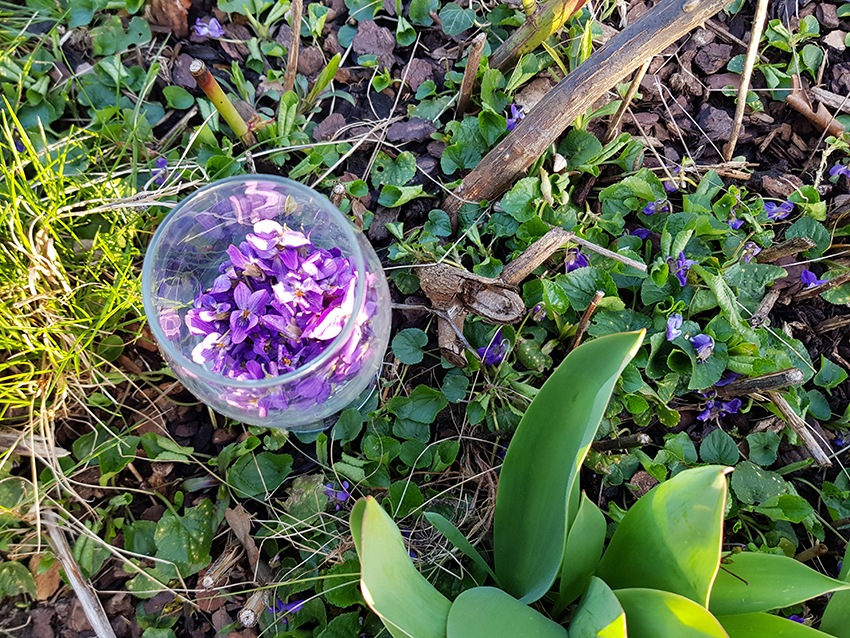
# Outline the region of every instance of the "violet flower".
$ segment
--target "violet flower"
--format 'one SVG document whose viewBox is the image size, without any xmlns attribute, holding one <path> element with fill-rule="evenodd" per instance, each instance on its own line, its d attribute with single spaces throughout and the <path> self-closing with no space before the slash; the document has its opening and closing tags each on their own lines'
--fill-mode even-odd
<svg viewBox="0 0 850 638">
<path fill-rule="evenodd" d="M 841 436 L 839 435 L 834 438 L 832 442 L 835 446 L 839 447 L 843 447 L 847 445 L 850 441 L 846 440 Z"/>
<path fill-rule="evenodd" d="M 733 218 L 726 221 L 726 223 L 734 230 L 738 230 L 744 225 L 744 221 L 736 218 Z"/>
<path fill-rule="evenodd" d="M 278 597 L 273 605 L 268 608 L 268 613 L 295 613 L 301 610 L 306 601 L 307 600 L 297 600 L 289 603 L 285 603 Z"/>
<path fill-rule="evenodd" d="M 264 311 L 269 300 L 269 292 L 263 289 L 251 293 L 246 283 L 239 282 L 235 288 L 234 293 L 234 298 L 238 311 L 231 312 L 229 316 L 232 343 L 237 344 L 243 342 L 249 333 L 259 322 L 259 317 L 266 314 Z"/>
<path fill-rule="evenodd" d="M 805 620 L 804 618 L 799 616 L 795 614 L 791 615 L 787 619 L 797 623 L 804 624 Z"/>
<path fill-rule="evenodd" d="M 539 302 L 532 310 L 532 316 L 535 321 L 540 322 L 546 318 L 546 311 L 545 304 Z"/>
<path fill-rule="evenodd" d="M 566 272 L 568 273 L 581 268 L 588 267 L 589 263 L 586 257 L 582 255 L 579 249 L 569 249 L 566 254 L 565 258 Z"/>
<path fill-rule="evenodd" d="M 650 230 L 643 228 L 636 228 L 628 234 L 639 237 L 640 239 L 644 240 L 651 234 Z"/>
<path fill-rule="evenodd" d="M 850 178 L 850 167 L 842 164 L 837 164 L 831 168 L 829 172 L 830 176 L 844 176 Z"/>
<path fill-rule="evenodd" d="M 773 202 L 764 202 L 763 209 L 767 214 L 769 219 L 773 221 L 777 221 L 785 219 L 792 211 L 794 207 L 793 203 L 789 201 L 785 201 L 778 205 Z"/>
<path fill-rule="evenodd" d="M 749 263 L 751 259 L 760 253 L 762 249 L 758 245 L 751 241 L 747 241 L 744 246 L 744 262 Z"/>
<path fill-rule="evenodd" d="M 153 173 L 154 183 L 161 186 L 167 181 L 168 175 L 168 160 L 164 156 L 156 159 L 156 169 Z"/>
<path fill-rule="evenodd" d="M 203 38 L 207 37 L 216 38 L 220 38 L 225 36 L 225 32 L 222 26 L 215 17 L 210 17 L 207 25 L 198 17 L 194 26 L 195 34 L 198 38 Z"/>
<path fill-rule="evenodd" d="M 507 131 L 513 131 L 517 124 L 523 119 L 524 119 L 525 115 L 522 111 L 522 106 L 517 107 L 514 103 L 510 105 L 511 117 L 507 118 Z"/>
<path fill-rule="evenodd" d="M 800 278 L 802 283 L 806 285 L 807 288 L 811 288 L 825 283 L 829 280 L 824 279 L 822 280 L 817 278 L 817 276 L 811 271 L 807 269 L 804 269 L 801 274 Z"/>
<path fill-rule="evenodd" d="M 743 376 L 741 373 L 731 371 L 727 371 L 719 381 L 715 383 L 715 387 L 721 387 L 729 384 Z"/>
<path fill-rule="evenodd" d="M 716 399 L 709 400 L 705 405 L 703 410 L 697 417 L 698 420 L 704 421 L 725 416 L 728 414 L 736 414 L 743 403 L 739 398 L 735 398 L 729 401 L 723 401 Z"/>
<path fill-rule="evenodd" d="M 335 490 L 331 483 L 326 484 L 324 491 L 324 493 L 328 498 L 330 503 L 335 504 L 335 509 L 338 511 L 343 503 L 352 495 L 349 491 L 350 485 L 348 481 L 343 480 L 341 486 L 342 490 Z"/>
<path fill-rule="evenodd" d="M 670 271 L 677 279 L 682 287 L 687 286 L 687 275 L 691 266 L 698 263 L 694 260 L 686 259 L 684 253 L 680 252 L 679 258 L 674 261 L 672 257 L 668 256 L 667 261 Z"/>
<path fill-rule="evenodd" d="M 666 199 L 662 199 L 654 202 L 649 202 L 646 207 L 642 208 L 642 212 L 647 215 L 652 215 L 658 212 L 668 212 L 670 209 L 669 203 Z"/>
<path fill-rule="evenodd" d="M 671 193 L 676 192 L 680 189 L 676 182 L 675 178 L 668 180 L 664 180 L 663 184 L 666 191 Z M 677 175 L 680 171 L 680 167 L 676 166 L 673 172 L 673 175 Z"/>
<path fill-rule="evenodd" d="M 683 317 L 679 314 L 672 314 L 667 318 L 666 329 L 666 341 L 672 341 L 682 335 L 682 331 L 680 329 L 683 323 Z"/>
<path fill-rule="evenodd" d="M 712 354 L 715 343 L 714 339 L 710 336 L 705 334 L 699 334 L 688 339 L 689 341 L 696 351 L 698 362 L 703 362 Z"/>
<path fill-rule="evenodd" d="M 501 328 L 499 328 L 488 346 L 477 349 L 477 353 L 484 363 L 491 366 L 499 365 L 504 359 L 507 353 L 507 349 L 509 345 L 509 341 L 502 338 Z"/>
</svg>

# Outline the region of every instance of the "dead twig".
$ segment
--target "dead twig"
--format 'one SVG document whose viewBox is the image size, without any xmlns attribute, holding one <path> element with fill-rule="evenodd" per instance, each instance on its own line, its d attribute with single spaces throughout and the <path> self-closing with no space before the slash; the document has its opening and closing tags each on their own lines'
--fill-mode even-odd
<svg viewBox="0 0 850 638">
<path fill-rule="evenodd" d="M 817 245 L 813 240 L 807 237 L 795 237 L 790 239 L 763 249 L 756 257 L 757 263 L 769 263 L 786 256 L 795 255 L 800 252 L 811 249 Z"/>
<path fill-rule="evenodd" d="M 742 125 L 753 70 L 758 52 L 761 37 L 767 17 L 768 0 L 758 0 L 752 30 L 751 36 L 741 80 L 732 132 L 730 139 L 724 149 L 724 158 L 727 162 L 732 159 Z"/>
<path fill-rule="evenodd" d="M 625 450 L 648 445 L 652 442 L 651 438 L 645 433 L 638 433 L 612 439 L 604 439 L 593 442 L 591 446 L 595 451 L 602 452 L 620 450 Z"/>
<path fill-rule="evenodd" d="M 592 316 L 596 309 L 599 303 L 605 297 L 605 292 L 597 290 L 588 307 L 585 311 L 577 327 L 574 338 L 569 349 L 571 351 L 579 346 Z"/>
<path fill-rule="evenodd" d="M 806 562 L 823 555 L 827 554 L 829 550 L 828 546 L 822 543 L 817 543 L 817 544 L 795 555 L 795 560 L 802 562 Z"/>
<path fill-rule="evenodd" d="M 792 301 L 796 302 L 816 296 L 842 285 L 850 281 L 850 271 L 846 271 L 838 275 L 822 284 L 803 289 L 792 297 Z"/>
<path fill-rule="evenodd" d="M 791 368 L 754 377 L 740 378 L 716 389 L 717 395 L 721 397 L 729 397 L 780 390 L 789 386 L 803 383 L 804 375 L 802 371 L 796 368 Z"/>
<path fill-rule="evenodd" d="M 753 328 L 758 328 L 766 323 L 769 315 L 781 294 L 781 290 L 775 287 L 770 289 L 760 303 L 758 307 L 748 321 Z"/>
<path fill-rule="evenodd" d="M 470 99 L 477 74 L 480 67 L 481 59 L 486 40 L 485 33 L 480 33 L 474 38 L 469 47 L 466 65 L 460 91 L 458 102 L 455 113 L 455 119 L 462 118 L 466 111 Z"/>
<path fill-rule="evenodd" d="M 603 138 L 603 144 L 609 143 L 615 139 L 619 133 L 623 118 L 631 103 L 652 61 L 650 57 L 636 72 L 627 92 L 623 99 L 619 109 L 610 122 Z"/>
<path fill-rule="evenodd" d="M 286 68 L 282 89 L 283 94 L 293 90 L 296 78 L 300 43 L 300 36 L 303 7 L 303 0 L 292 0 L 291 7 L 291 35 Z"/>
<path fill-rule="evenodd" d="M 799 437 L 806 449 L 819 467 L 823 468 L 832 466 L 831 462 L 803 419 L 799 417 L 783 396 L 777 392 L 768 392 L 767 396 L 779 411 L 785 421 Z"/>
<path fill-rule="evenodd" d="M 816 333 L 821 334 L 850 325 L 850 315 L 846 316 L 834 317 L 821 322 L 813 328 Z"/>
</svg>

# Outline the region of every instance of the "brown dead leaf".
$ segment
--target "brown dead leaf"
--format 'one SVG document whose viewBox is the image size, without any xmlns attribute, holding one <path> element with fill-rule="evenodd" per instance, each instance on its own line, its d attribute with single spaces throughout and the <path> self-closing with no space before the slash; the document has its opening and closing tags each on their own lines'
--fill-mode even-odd
<svg viewBox="0 0 850 638">
<path fill-rule="evenodd" d="M 394 123 L 387 130 L 387 140 L 394 142 L 403 142 L 424 141 L 430 139 L 430 135 L 437 130 L 430 120 L 418 118 L 412 118 L 408 120 Z"/>
<path fill-rule="evenodd" d="M 54 561 L 46 571 L 40 574 L 37 573 L 39 563 L 44 555 L 42 554 L 37 554 L 32 556 L 29 562 L 29 568 L 35 580 L 37 593 L 35 598 L 40 601 L 47 600 L 57 591 L 61 584 L 61 579 L 59 573 L 61 565 L 58 561 Z"/>
<path fill-rule="evenodd" d="M 259 551 L 250 533 L 251 527 L 251 515 L 240 505 L 234 508 L 228 508 L 225 512 L 225 518 L 230 526 L 236 537 L 242 544 L 246 551 L 250 567 L 254 570 L 260 558 Z"/>
<path fill-rule="evenodd" d="M 146 6 L 145 19 L 153 26 L 158 26 L 168 30 L 178 38 L 185 38 L 189 35 L 188 19 L 187 21 L 188 10 L 191 6 L 191 0 L 152 0 Z"/>
</svg>

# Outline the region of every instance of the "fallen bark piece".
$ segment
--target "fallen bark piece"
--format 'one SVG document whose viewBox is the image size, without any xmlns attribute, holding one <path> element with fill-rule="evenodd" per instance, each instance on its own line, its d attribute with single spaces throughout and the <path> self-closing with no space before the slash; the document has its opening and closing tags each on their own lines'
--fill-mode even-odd
<svg viewBox="0 0 850 638">
<path fill-rule="evenodd" d="M 723 8 L 726 0 L 663 0 L 610 40 L 603 48 L 595 52 L 542 99 L 504 140 L 499 143 L 464 179 L 454 193 L 458 197 L 448 197 L 441 207 L 452 216 L 455 226 L 457 214 L 463 201 L 477 202 L 485 199 L 493 201 L 506 191 L 579 115 L 583 113 L 612 87 L 633 72 L 649 58 L 661 51 Z"/>
<path fill-rule="evenodd" d="M 717 395 L 721 397 L 729 397 L 780 390 L 789 386 L 803 384 L 804 376 L 802 371 L 796 368 L 787 369 L 754 377 L 740 378 L 716 389 Z"/>
<path fill-rule="evenodd" d="M 768 392 L 767 396 L 774 404 L 779 411 L 785 421 L 794 431 L 800 439 L 806 449 L 819 467 L 823 468 L 833 466 L 824 450 L 815 438 L 805 421 L 801 418 L 797 414 L 782 395 L 776 392 Z"/>
</svg>

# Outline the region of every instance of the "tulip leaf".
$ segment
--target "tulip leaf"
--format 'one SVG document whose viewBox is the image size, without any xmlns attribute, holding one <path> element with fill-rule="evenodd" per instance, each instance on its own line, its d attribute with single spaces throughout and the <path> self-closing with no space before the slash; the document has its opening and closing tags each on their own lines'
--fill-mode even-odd
<svg viewBox="0 0 850 638">
<path fill-rule="evenodd" d="M 485 571 L 498 583 L 496 576 L 481 554 L 476 550 L 466 538 L 451 522 L 441 515 L 435 512 L 426 512 L 424 515 L 426 519 L 431 524 L 456 547 Z"/>
<path fill-rule="evenodd" d="M 780 555 L 745 552 L 733 556 L 723 562 L 711 595 L 710 608 L 715 615 L 733 615 L 767 611 L 796 604 L 831 591 L 850 589 L 850 584 L 825 576 L 796 560 Z"/>
<path fill-rule="evenodd" d="M 725 476 L 731 469 L 718 466 L 708 466 L 688 470 L 659 485 L 637 501 L 628 511 L 619 525 L 595 573 L 613 588 L 648 587 L 682 595 L 703 606 L 707 605 L 712 584 L 717 573 L 721 549 L 722 527 L 727 487 Z"/>
<path fill-rule="evenodd" d="M 453 603 L 448 615 L 447 638 L 515 638 L 525 636 L 537 638 L 569 638 L 565 628 L 501 590 L 489 587 L 477 587 L 461 593 Z"/>
<path fill-rule="evenodd" d="M 406 637 L 419 638 L 445 638 L 447 620 L 451 603 L 430 584 L 416 569 L 411 561 L 398 528 L 382 507 L 371 497 L 359 500 L 352 511 L 351 527 L 361 564 L 361 590 L 368 605 L 381 619 L 392 635 L 398 638 Z"/>
<path fill-rule="evenodd" d="M 613 591 L 625 612 L 629 638 L 728 638 L 720 624 L 706 609 L 687 598 L 670 592 L 652 589 L 634 588 Z"/>
<path fill-rule="evenodd" d="M 831 635 L 788 619 L 765 613 L 751 613 L 746 614 L 717 617 L 730 638 L 828 638 Z"/>
<path fill-rule="evenodd" d="M 607 525 L 604 516 L 597 506 L 583 493 L 577 516 L 570 528 L 563 559 L 559 600 L 554 613 L 559 613 L 569 604 L 578 598 L 586 588 L 601 557 L 606 535 Z"/>
<path fill-rule="evenodd" d="M 606 336 L 587 343 L 570 353 L 542 387 L 526 411 L 509 446 L 501 472 L 494 519 L 494 548 L 496 572 L 504 589 L 526 603 L 537 600 L 545 594 L 555 580 L 566 545 L 567 521 L 572 518 L 568 505 L 568 496 L 600 422 L 618 377 L 642 343 L 645 335 L 643 331 Z"/>
<path fill-rule="evenodd" d="M 596 577 L 591 577 L 589 585 L 576 611 L 570 626 L 570 638 L 627 638 L 625 614 L 617 598 L 605 582 Z"/>
<path fill-rule="evenodd" d="M 823 613 L 820 629 L 838 638 L 850 638 L 850 624 L 848 620 L 850 616 L 850 591 L 837 591 L 830 599 Z M 847 546 L 838 580 L 850 582 L 850 545 Z"/>
</svg>

